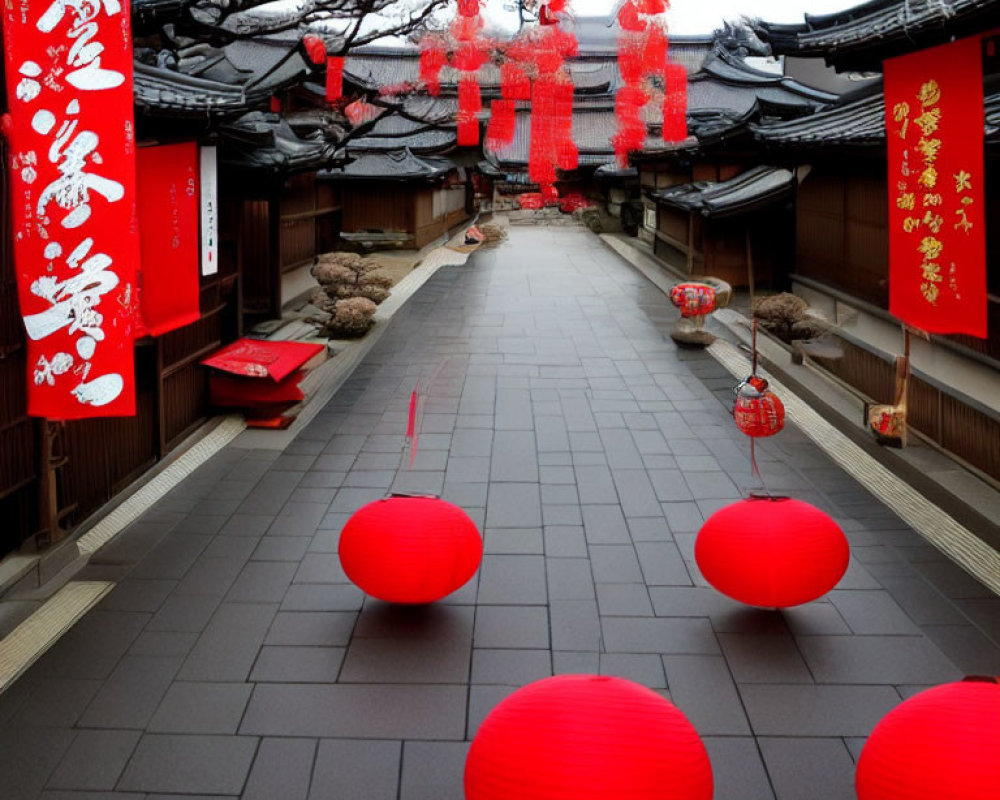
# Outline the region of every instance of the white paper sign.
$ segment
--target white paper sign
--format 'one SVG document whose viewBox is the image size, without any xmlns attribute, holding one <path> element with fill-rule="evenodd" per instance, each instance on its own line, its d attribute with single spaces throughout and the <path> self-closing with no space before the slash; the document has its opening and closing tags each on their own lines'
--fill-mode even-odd
<svg viewBox="0 0 1000 800">
<path fill-rule="evenodd" d="M 218 198 L 217 175 L 217 148 L 213 146 L 202 146 L 200 150 L 200 186 L 201 198 L 200 221 L 201 265 L 201 276 L 207 276 L 218 273 Z"/>
</svg>

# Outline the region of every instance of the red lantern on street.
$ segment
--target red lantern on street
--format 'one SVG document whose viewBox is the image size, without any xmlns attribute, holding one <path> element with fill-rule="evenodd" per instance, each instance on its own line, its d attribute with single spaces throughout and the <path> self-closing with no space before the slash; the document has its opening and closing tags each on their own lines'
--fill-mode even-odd
<svg viewBox="0 0 1000 800">
<path fill-rule="evenodd" d="M 707 284 L 693 283 L 681 283 L 672 287 L 669 294 L 670 300 L 680 311 L 682 317 L 696 317 L 710 314 L 715 308 L 715 289 Z"/>
<path fill-rule="evenodd" d="M 736 386 L 733 414 L 737 427 L 745 434 L 752 437 L 766 437 L 778 433 L 784 427 L 785 413 L 783 404 L 777 396 L 769 390 L 767 381 L 754 375 Z"/>
<path fill-rule="evenodd" d="M 482 558 L 482 539 L 473 521 L 456 505 L 432 497 L 393 497 L 368 503 L 352 515 L 342 530 L 338 547 L 340 560 L 347 577 L 366 593 L 381 600 L 404 604 L 426 604 L 440 599 L 462 587 L 476 573 Z"/>
<path fill-rule="evenodd" d="M 465 800 L 639 800 L 643 798 L 683 798 L 687 800 L 710 800 L 714 787 L 709 759 L 695 728 L 674 705 L 648 688 L 617 677 L 585 675 L 563 675 L 537 681 L 519 689 L 500 702 L 482 722 L 467 754 L 464 778 Z"/>
<path fill-rule="evenodd" d="M 850 552 L 847 540 L 837 523 L 825 513 L 804 502 L 786 497 L 754 496 L 721 508 L 710 516 L 700 529 L 695 544 L 695 559 L 705 579 L 721 593 L 748 605 L 773 608 L 794 606 L 814 600 L 830 591 L 842 577 L 848 566 Z"/>
<path fill-rule="evenodd" d="M 856 787 L 858 800 L 989 800 L 995 800 L 1000 792 L 1000 682 L 971 680 L 942 685 L 920 692 L 891 710 L 877 725 L 867 740 L 859 758 L 856 773 Z"/>
</svg>

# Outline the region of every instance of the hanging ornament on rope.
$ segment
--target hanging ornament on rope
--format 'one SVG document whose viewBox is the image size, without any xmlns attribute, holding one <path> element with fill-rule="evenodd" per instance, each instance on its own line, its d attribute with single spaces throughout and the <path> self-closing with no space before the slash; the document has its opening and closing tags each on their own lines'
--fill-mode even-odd
<svg viewBox="0 0 1000 800">
<path fill-rule="evenodd" d="M 784 427 L 785 413 L 783 403 L 768 387 L 768 382 L 757 374 L 758 355 L 757 346 L 757 319 L 753 318 L 751 327 L 752 333 L 751 346 L 752 354 L 751 375 L 735 387 L 733 414 L 734 420 L 740 431 L 751 437 L 751 471 L 764 483 L 755 458 L 755 443 L 757 438 L 770 436 L 779 432 Z"/>
</svg>

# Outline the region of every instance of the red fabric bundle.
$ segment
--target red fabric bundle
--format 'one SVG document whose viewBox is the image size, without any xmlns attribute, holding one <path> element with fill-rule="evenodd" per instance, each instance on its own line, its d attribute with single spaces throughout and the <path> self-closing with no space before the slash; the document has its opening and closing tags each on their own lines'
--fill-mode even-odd
<svg viewBox="0 0 1000 800">
<path fill-rule="evenodd" d="M 458 14 L 463 17 L 469 18 L 478 16 L 480 9 L 479 0 L 458 0 Z"/>
<path fill-rule="evenodd" d="M 500 66 L 501 78 L 501 97 L 506 100 L 529 100 L 531 96 L 531 85 L 530 80 L 525 72 L 511 61 L 507 61 Z"/>
<path fill-rule="evenodd" d="M 542 195 L 539 193 L 522 193 L 518 197 L 520 208 L 530 210 L 535 210 L 543 208 L 544 202 Z"/>
<path fill-rule="evenodd" d="M 200 362 L 203 365 L 235 375 L 259 378 L 268 377 L 275 382 L 280 382 L 323 351 L 324 345 L 290 341 L 257 340 L 242 338 L 219 350 Z"/>
<path fill-rule="evenodd" d="M 645 31 L 647 24 L 645 20 L 640 19 L 638 10 L 635 4 L 629 0 L 622 7 L 618 14 L 618 23 L 623 30 L 638 32 Z"/>
<path fill-rule="evenodd" d="M 447 54 L 444 44 L 437 38 L 425 37 L 422 43 L 419 66 L 419 78 L 426 86 L 431 96 L 437 96 L 440 90 L 439 78 L 441 70 L 447 62 Z"/>
<path fill-rule="evenodd" d="M 464 76 L 459 80 L 458 93 L 458 111 L 460 119 L 464 116 L 476 115 L 482 108 L 480 88 L 475 77 Z"/>
<path fill-rule="evenodd" d="M 587 208 L 592 205 L 590 201 L 580 193 L 572 193 L 565 196 L 559 200 L 559 209 L 564 213 L 571 214 L 576 210 L 580 208 Z"/>
<path fill-rule="evenodd" d="M 486 134 L 487 145 L 492 149 L 498 149 L 514 141 L 516 127 L 515 104 L 513 100 L 506 100 L 500 99 L 491 101 L 491 114 Z"/>
<path fill-rule="evenodd" d="M 666 65 L 668 41 L 661 28 L 652 24 L 647 31 L 643 51 L 643 58 L 646 74 L 662 74 Z"/>
<path fill-rule="evenodd" d="M 457 70 L 463 72 L 475 72 L 479 70 L 485 62 L 488 54 L 474 42 L 467 42 L 462 44 L 454 54 L 451 61 L 451 65 Z"/>
<path fill-rule="evenodd" d="M 330 102 L 335 101 L 341 98 L 343 94 L 343 76 L 344 58 L 341 56 L 329 56 L 327 59 L 327 68 L 325 92 L 326 100 Z"/>
<path fill-rule="evenodd" d="M 662 138 L 668 142 L 676 142 L 684 140 L 687 136 L 686 114 L 687 100 L 687 73 L 683 65 L 675 63 L 667 63 L 665 71 L 666 92 L 663 107 L 663 121 Z"/>
<path fill-rule="evenodd" d="M 293 374 L 277 383 L 267 380 L 231 377 L 214 373 L 209 375 L 209 387 L 211 403 L 217 407 L 250 408 L 259 408 L 268 407 L 283 403 L 293 403 L 304 399 L 303 391 L 298 387 L 303 375 L 301 371 Z"/>
<path fill-rule="evenodd" d="M 547 206 L 557 204 L 559 199 L 558 189 L 553 184 L 545 184 L 540 187 L 540 193 L 544 203 Z"/>
</svg>

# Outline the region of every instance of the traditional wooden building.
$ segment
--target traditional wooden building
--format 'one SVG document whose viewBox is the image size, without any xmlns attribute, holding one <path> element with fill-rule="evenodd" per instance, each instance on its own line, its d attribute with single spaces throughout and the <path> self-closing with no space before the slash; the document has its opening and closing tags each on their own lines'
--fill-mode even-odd
<svg viewBox="0 0 1000 800">
<path fill-rule="evenodd" d="M 767 161 L 796 169 L 799 175 L 795 205 L 795 252 L 788 276 L 793 290 L 835 322 L 843 357 L 818 362 L 877 403 L 893 401 L 894 359 L 901 349 L 900 322 L 888 314 L 888 188 L 883 93 L 878 80 L 816 114 L 796 120 L 763 122 L 753 128 Z M 1000 91 L 996 67 L 997 42 L 989 38 L 984 41 L 988 338 L 931 335 L 928 341 L 913 339 L 908 419 L 914 430 L 995 479 L 1000 479 L 1000 240 L 995 234 L 1000 213 Z M 807 18 L 803 26 L 759 24 L 760 35 L 771 42 L 775 52 L 796 59 L 821 58 L 842 71 L 880 70 L 884 59 L 997 26 L 1000 21 L 1000 3 L 989 0 L 957 0 L 951 3 L 879 0 L 836 14 Z"/>
</svg>

